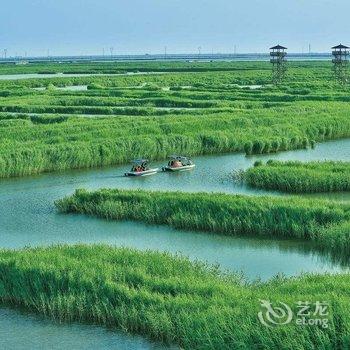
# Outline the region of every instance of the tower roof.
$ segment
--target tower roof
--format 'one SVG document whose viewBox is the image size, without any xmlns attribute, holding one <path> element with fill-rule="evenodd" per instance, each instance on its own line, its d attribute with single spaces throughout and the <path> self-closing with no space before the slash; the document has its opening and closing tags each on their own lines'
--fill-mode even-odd
<svg viewBox="0 0 350 350">
<path fill-rule="evenodd" d="M 270 50 L 281 49 L 287 49 L 287 48 L 278 44 L 278 45 L 271 47 Z"/>
<path fill-rule="evenodd" d="M 349 47 L 341 44 L 338 45 L 333 47 L 331 48 L 333 49 L 349 49 Z"/>
</svg>

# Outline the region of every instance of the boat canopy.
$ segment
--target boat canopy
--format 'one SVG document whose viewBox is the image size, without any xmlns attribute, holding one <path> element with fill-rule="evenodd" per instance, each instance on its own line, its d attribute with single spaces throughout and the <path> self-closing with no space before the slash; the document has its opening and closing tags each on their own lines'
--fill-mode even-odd
<svg viewBox="0 0 350 350">
<path fill-rule="evenodd" d="M 171 159 L 176 160 L 188 160 L 191 158 L 183 156 L 172 155 L 168 157 Z"/>
<path fill-rule="evenodd" d="M 132 164 L 135 165 L 139 165 L 144 164 L 149 162 L 148 159 L 136 159 L 132 161 Z"/>
</svg>

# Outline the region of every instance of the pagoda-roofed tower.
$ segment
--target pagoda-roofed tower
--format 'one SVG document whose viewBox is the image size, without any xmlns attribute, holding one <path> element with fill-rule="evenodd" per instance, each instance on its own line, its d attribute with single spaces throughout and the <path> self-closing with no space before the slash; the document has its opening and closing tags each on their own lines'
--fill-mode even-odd
<svg viewBox="0 0 350 350">
<path fill-rule="evenodd" d="M 287 69 L 287 61 L 286 57 L 287 55 L 287 51 L 286 53 L 287 48 L 278 44 L 278 45 L 274 46 L 270 48 L 270 62 L 272 63 L 273 67 L 272 75 L 273 81 L 276 84 L 280 83 L 283 79 L 285 76 Z"/>
<path fill-rule="evenodd" d="M 349 47 L 342 44 L 339 44 L 339 45 L 332 47 L 332 55 L 337 58 L 346 58 L 349 54 Z"/>
<path fill-rule="evenodd" d="M 339 44 L 339 45 L 332 47 L 332 53 L 333 57 L 332 62 L 334 66 L 334 71 L 335 77 L 338 81 L 338 82 L 342 84 L 346 84 L 348 81 L 348 65 L 349 47 L 342 44 Z"/>
</svg>

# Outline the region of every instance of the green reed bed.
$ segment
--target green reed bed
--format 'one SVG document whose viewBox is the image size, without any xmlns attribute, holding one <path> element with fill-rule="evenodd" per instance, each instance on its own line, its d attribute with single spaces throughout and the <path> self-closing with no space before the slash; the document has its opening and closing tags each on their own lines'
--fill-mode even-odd
<svg viewBox="0 0 350 350">
<path fill-rule="evenodd" d="M 164 72 L 209 71 L 233 71 L 239 69 L 261 69 L 269 66 L 263 62 L 249 62 L 249 66 L 244 62 L 194 62 L 174 61 L 170 60 L 168 61 L 127 61 L 105 62 L 54 62 L 38 62 L 40 63 L 31 62 L 27 65 L 13 65 L 13 63 L 2 63 L 0 66 L 0 75 L 5 74 L 24 74 L 33 73 L 44 74 L 67 73 L 71 74 L 78 73 L 89 73 L 94 74 L 103 73 L 108 74 L 108 73 L 141 72 Z"/>
<path fill-rule="evenodd" d="M 192 155 L 208 154 L 228 152 L 244 152 L 248 154 L 256 154 L 283 151 L 314 146 L 316 142 L 350 136 L 350 121 L 347 111 L 342 109 L 336 104 L 320 109 L 306 106 L 294 109 L 294 114 L 288 107 L 276 108 L 228 111 L 213 110 L 200 115 L 196 112 L 184 114 L 178 114 L 167 111 L 160 116 L 139 116 L 135 118 L 131 116 L 107 118 L 60 118 L 60 108 L 75 108 L 73 107 L 52 107 L 51 113 L 57 112 L 57 122 L 45 122 L 45 117 L 23 121 L 18 121 L 16 116 L 1 122 L 0 129 L 0 177 L 21 176 L 43 172 L 76 168 L 86 168 L 124 163 L 134 158 L 143 157 L 154 159 L 163 159 L 173 153 Z M 142 110 L 119 110 L 121 114 L 141 114 Z M 152 110 L 144 109 L 145 113 L 152 113 Z M 104 110 L 100 113 L 113 114 Z M 109 107 L 90 107 L 94 109 Z M 333 117 L 328 117 L 331 112 Z M 84 112 L 84 108 L 78 112 Z"/>
<path fill-rule="evenodd" d="M 61 64 L 62 73 L 77 70 L 134 69 L 138 67 L 146 70 L 158 67 L 168 74 L 120 76 L 57 77 L 14 81 L 0 81 L 0 177 L 21 176 L 50 171 L 103 166 L 125 163 L 134 158 L 145 157 L 153 159 L 163 159 L 173 153 L 195 155 L 231 152 L 243 152 L 248 155 L 277 152 L 312 147 L 318 142 L 350 136 L 349 101 L 349 88 L 341 88 L 330 81 L 332 77 L 329 64 L 325 62 L 299 62 L 290 64 L 287 78 L 283 85 L 277 87 L 271 85 L 270 65 L 265 62 L 216 62 L 212 64 L 176 62 L 139 62 L 98 64 L 98 63 Z M 88 85 L 88 91 L 64 91 L 56 88 L 70 85 Z M 13 68 L 14 72 L 38 70 L 39 64 Z M 58 69 L 57 65 L 42 64 L 43 70 Z M 251 89 L 249 85 L 261 85 L 260 89 Z M 10 67 L 2 66 L 0 70 L 6 71 Z M 33 90 L 43 86 L 45 90 Z"/>
<path fill-rule="evenodd" d="M 350 191 L 350 162 L 336 162 L 332 161 L 322 162 L 298 162 L 290 161 L 286 162 L 274 161 L 269 161 L 265 164 L 258 162 L 244 173 L 244 178 L 247 184 L 252 187 L 294 193 L 310 193 L 325 192 Z"/>
<path fill-rule="evenodd" d="M 57 201 L 56 205 L 61 213 L 81 213 L 93 215 L 112 220 L 134 220 L 152 224 L 166 224 L 179 229 L 207 231 L 221 233 L 227 235 L 245 235 L 265 237 L 303 239 L 316 242 L 319 246 L 330 248 L 338 248 L 349 252 L 350 245 L 349 241 L 350 205 L 330 202 L 331 201 L 285 197 L 256 197 L 220 194 L 169 192 L 151 192 L 136 190 L 103 189 L 95 192 L 89 192 L 85 190 L 78 190 L 71 196 Z"/>
<path fill-rule="evenodd" d="M 63 322 L 78 321 L 98 324 L 142 335 L 171 344 L 176 344 L 185 349 L 267 349 L 305 350 L 318 349 L 345 349 L 349 347 L 350 321 L 348 287 L 350 283 L 350 275 L 306 275 L 296 278 L 285 279 L 277 278 L 265 283 L 257 282 L 250 284 L 233 275 L 224 275 L 215 268 L 164 253 L 135 251 L 131 249 L 115 248 L 99 245 L 92 246 L 76 245 L 29 249 L 16 251 L 4 250 L 0 251 L 0 299 L 3 304 L 17 306 Z M 297 325 L 294 319 L 289 324 L 271 327 L 261 324 L 257 316 L 260 309 L 260 300 L 268 300 L 276 304 L 281 301 L 289 305 L 296 314 L 297 302 L 307 300 L 312 303 L 323 301 L 328 303 L 327 327 L 321 325 L 305 326 Z"/>
<path fill-rule="evenodd" d="M 109 87 L 138 87 L 142 86 L 146 83 L 155 84 L 162 87 L 185 86 L 194 86 L 198 87 L 219 86 L 226 84 L 237 84 L 241 85 L 258 84 L 264 84 L 269 82 L 270 72 L 258 69 L 254 70 L 246 70 L 244 69 L 240 71 L 228 72 L 208 71 L 210 72 L 198 72 L 194 71 L 173 73 L 145 75 L 138 75 L 130 76 L 126 75 L 116 76 L 111 75 L 107 76 L 79 76 L 57 77 L 53 76 L 49 78 L 33 78 L 17 80 L 0 80 L 0 89 L 17 88 L 21 86 L 30 87 L 47 87 L 52 84 L 56 86 L 84 85 L 97 84 L 94 86 Z"/>
<path fill-rule="evenodd" d="M 116 87 L 139 86 L 145 83 L 153 83 L 165 87 L 192 86 L 202 88 L 215 87 L 235 84 L 240 86 L 251 85 L 261 85 L 271 84 L 271 68 L 269 63 L 265 62 L 231 62 L 229 69 L 225 69 L 226 62 L 215 62 L 216 68 L 208 64 L 202 63 L 205 69 L 199 69 L 185 62 L 172 62 L 184 69 L 170 69 L 163 70 L 154 68 L 153 72 L 159 72 L 159 74 L 146 75 L 122 76 L 113 75 L 113 70 L 109 71 L 105 71 L 109 76 L 58 77 L 54 75 L 49 78 L 41 78 L 27 79 L 19 81 L 0 81 L 0 87 L 15 87 L 21 85 L 29 87 L 44 87 L 52 84 L 60 86 L 75 85 L 87 85 L 94 83 L 101 86 Z M 305 84 L 313 89 L 321 87 L 327 90 L 331 89 L 335 91 L 339 90 L 339 86 L 335 83 L 332 74 L 332 67 L 330 62 L 325 61 L 321 62 L 289 62 L 288 78 L 284 83 L 287 88 L 305 88 Z M 11 71 L 7 71 L 6 74 L 27 73 L 32 73 L 31 65 L 20 67 L 12 67 Z M 69 70 L 75 64 L 66 64 L 59 67 L 60 71 Z M 88 73 L 97 74 L 100 72 L 94 71 L 88 72 L 76 71 L 70 73 Z M 162 67 L 162 62 L 154 62 L 153 67 Z M 123 68 L 118 72 L 118 68 L 115 68 L 114 73 L 124 73 L 126 70 Z M 139 67 L 142 72 L 142 61 L 134 64 Z M 104 67 L 100 62 L 96 64 Z"/>
</svg>

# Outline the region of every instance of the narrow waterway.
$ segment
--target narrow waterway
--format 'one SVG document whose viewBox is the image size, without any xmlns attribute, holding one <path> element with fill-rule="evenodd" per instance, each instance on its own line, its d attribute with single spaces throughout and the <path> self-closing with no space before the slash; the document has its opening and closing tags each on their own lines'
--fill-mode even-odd
<svg viewBox="0 0 350 350">
<path fill-rule="evenodd" d="M 5 350 L 41 350 L 45 349 L 56 350 L 78 349 L 91 350 L 150 350 L 177 349 L 174 347 L 170 348 L 160 344 L 151 343 L 140 336 L 130 335 L 114 330 L 108 330 L 104 328 L 91 325 L 71 324 L 62 324 L 48 320 L 39 316 L 29 314 L 5 308 L 0 308 L 0 349 Z"/>
<path fill-rule="evenodd" d="M 122 176 L 129 166 L 123 166 L 110 168 L 47 174 L 30 177 L 1 180 L 0 185 L 1 210 L 0 215 L 0 248 L 18 248 L 26 246 L 49 245 L 55 243 L 106 243 L 118 246 L 127 246 L 142 249 L 155 249 L 182 253 L 194 259 L 205 260 L 212 263 L 218 263 L 225 269 L 242 271 L 251 279 L 259 278 L 267 279 L 278 273 L 283 273 L 289 276 L 305 271 L 315 272 L 334 271 L 341 271 L 342 267 L 312 249 L 311 244 L 292 241 L 264 241 L 248 238 L 235 238 L 205 233 L 179 231 L 165 226 L 154 226 L 131 222 L 111 222 L 82 215 L 63 215 L 56 212 L 53 201 L 73 193 L 76 188 L 96 189 L 103 188 L 138 188 L 158 190 L 201 191 L 209 191 L 255 195 L 261 195 L 269 192 L 254 190 L 233 182 L 229 175 L 232 170 L 246 169 L 256 160 L 273 158 L 282 159 L 317 160 L 327 159 L 350 160 L 350 139 L 319 144 L 315 150 L 300 150 L 271 155 L 247 157 L 241 154 L 234 154 L 199 157 L 195 159 L 197 166 L 194 171 L 175 174 L 171 173 L 161 173 L 147 178 L 126 178 Z M 346 193 L 318 195 L 339 200 L 350 200 L 350 194 Z M 157 162 L 154 166 L 160 166 L 165 162 Z"/>
<path fill-rule="evenodd" d="M 313 150 L 300 150 L 271 155 L 247 157 L 241 154 L 233 154 L 198 157 L 194 158 L 197 166 L 194 171 L 175 174 L 169 173 L 160 173 L 154 176 L 143 178 L 126 178 L 122 176 L 129 166 L 122 166 L 109 168 L 46 174 L 31 177 L 0 180 L 0 248 L 20 248 L 26 246 L 41 246 L 59 243 L 105 243 L 113 245 L 173 252 L 179 252 L 191 258 L 220 264 L 223 269 L 242 272 L 250 279 L 268 279 L 280 273 L 290 276 L 305 272 L 329 272 L 334 273 L 348 270 L 347 260 L 341 257 L 330 256 L 317 251 L 310 243 L 293 241 L 265 240 L 250 238 L 236 238 L 205 233 L 180 231 L 164 226 L 153 226 L 132 222 L 112 222 L 82 215 L 65 215 L 57 213 L 53 204 L 55 200 L 71 194 L 77 188 L 97 189 L 102 188 L 138 188 L 158 190 L 198 191 L 234 193 L 254 195 L 263 195 L 269 192 L 253 190 L 232 181 L 230 174 L 233 170 L 242 170 L 250 166 L 258 159 L 303 160 L 350 160 L 350 140 L 340 140 L 321 144 Z M 2 308 L 0 312 L 0 349 L 23 349 L 27 348 L 36 349 L 63 349 L 72 348 L 83 349 L 102 348 L 115 349 L 152 349 L 161 347 L 139 338 L 105 330 L 98 327 L 74 325 L 64 326 Z M 340 193 L 318 196 L 345 201 L 350 200 L 350 194 Z M 165 162 L 156 162 L 154 166 L 161 166 Z"/>
</svg>

